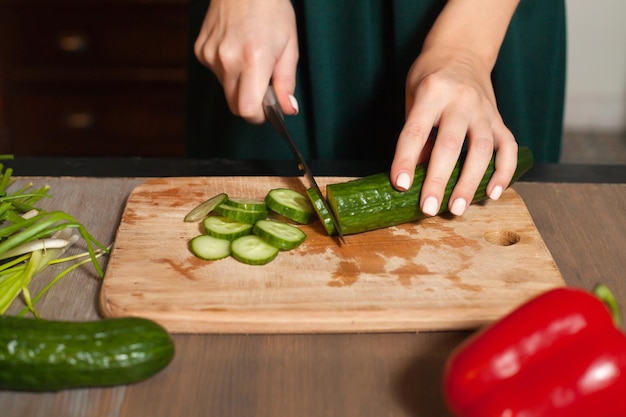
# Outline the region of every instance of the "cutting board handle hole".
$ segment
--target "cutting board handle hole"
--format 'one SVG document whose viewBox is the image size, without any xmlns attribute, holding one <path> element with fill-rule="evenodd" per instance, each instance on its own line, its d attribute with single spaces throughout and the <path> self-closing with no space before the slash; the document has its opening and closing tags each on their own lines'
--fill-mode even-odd
<svg viewBox="0 0 626 417">
<path fill-rule="evenodd" d="M 516 244 L 520 241 L 521 237 L 518 233 L 510 231 L 503 231 L 499 230 L 497 231 L 489 231 L 484 234 L 484 239 L 489 243 L 500 246 L 511 246 Z"/>
</svg>

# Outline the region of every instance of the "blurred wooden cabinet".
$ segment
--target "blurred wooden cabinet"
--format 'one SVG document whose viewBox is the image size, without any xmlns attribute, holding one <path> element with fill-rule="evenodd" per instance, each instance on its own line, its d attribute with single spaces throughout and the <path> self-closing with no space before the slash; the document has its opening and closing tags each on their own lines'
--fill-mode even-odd
<svg viewBox="0 0 626 417">
<path fill-rule="evenodd" d="M 0 119 L 0 153 L 11 153 L 15 155 L 68 156 L 180 156 L 184 153 L 185 100 L 185 69 L 188 19 L 187 0 L 0 0 Z"/>
</svg>

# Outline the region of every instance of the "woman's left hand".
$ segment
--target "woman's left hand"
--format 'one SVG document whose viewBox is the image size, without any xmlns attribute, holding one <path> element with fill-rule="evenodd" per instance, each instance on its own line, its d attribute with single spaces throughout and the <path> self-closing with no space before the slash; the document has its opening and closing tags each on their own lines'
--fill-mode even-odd
<svg viewBox="0 0 626 417">
<path fill-rule="evenodd" d="M 401 190 L 409 188 L 413 181 L 413 175 L 416 164 L 429 160 L 427 174 L 422 188 L 420 206 L 425 215 L 434 215 L 438 213 L 448 180 L 461 152 L 463 145 L 467 139 L 467 157 L 460 177 L 451 196 L 448 209 L 455 215 L 461 215 L 471 202 L 494 151 L 496 152 L 496 170 L 487 188 L 487 195 L 496 200 L 509 183 L 515 171 L 517 160 L 517 144 L 513 135 L 505 125 L 498 111 L 489 70 L 479 58 L 464 50 L 451 50 L 431 49 L 425 51 L 415 62 L 409 72 L 406 87 L 406 121 L 398 140 L 394 159 L 391 169 L 391 177 L 396 187 Z"/>
</svg>

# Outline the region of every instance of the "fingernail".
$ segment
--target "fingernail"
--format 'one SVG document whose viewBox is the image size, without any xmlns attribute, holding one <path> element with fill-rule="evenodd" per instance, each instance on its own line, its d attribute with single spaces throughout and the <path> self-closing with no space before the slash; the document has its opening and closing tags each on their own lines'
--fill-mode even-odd
<svg viewBox="0 0 626 417">
<path fill-rule="evenodd" d="M 499 186 L 494 187 L 489 196 L 491 200 L 498 200 L 502 194 L 503 190 L 503 188 L 502 187 L 498 185 Z"/>
<path fill-rule="evenodd" d="M 439 210 L 439 204 L 436 198 L 431 196 L 426 198 L 423 204 L 422 211 L 425 214 L 430 216 L 434 216 L 438 214 Z"/>
<path fill-rule="evenodd" d="M 455 215 L 459 216 L 463 214 L 466 208 L 467 204 L 464 198 L 457 198 L 453 203 L 451 207 L 450 208 L 450 212 Z"/>
<path fill-rule="evenodd" d="M 291 95 L 289 95 L 289 99 L 294 110 L 295 110 L 295 114 L 298 114 L 299 112 L 299 104 L 295 96 Z"/>
<path fill-rule="evenodd" d="M 397 187 L 405 191 L 409 189 L 410 185 L 410 178 L 408 174 L 409 173 L 403 172 L 397 176 L 396 183 Z"/>
</svg>

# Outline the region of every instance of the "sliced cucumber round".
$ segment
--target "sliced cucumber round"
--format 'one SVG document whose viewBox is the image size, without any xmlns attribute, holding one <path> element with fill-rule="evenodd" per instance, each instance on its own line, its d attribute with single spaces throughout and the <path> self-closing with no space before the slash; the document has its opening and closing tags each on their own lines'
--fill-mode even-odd
<svg viewBox="0 0 626 417">
<path fill-rule="evenodd" d="M 231 206 L 227 204 L 221 204 L 215 208 L 215 212 L 220 215 L 240 222 L 246 223 L 253 224 L 260 220 L 267 218 L 268 214 L 268 211 L 262 211 L 248 210 Z"/>
<path fill-rule="evenodd" d="M 269 209 L 279 214 L 288 219 L 301 224 L 308 224 L 314 219 L 315 212 L 309 200 L 305 196 L 294 190 L 285 188 L 279 188 L 268 191 L 270 192 L 266 195 L 265 201 Z"/>
<path fill-rule="evenodd" d="M 238 208 L 247 210 L 258 211 L 267 211 L 267 205 L 263 199 L 249 198 L 229 198 L 225 202 L 225 204 Z"/>
<path fill-rule="evenodd" d="M 184 218 L 184 222 L 193 222 L 202 220 L 205 217 L 218 206 L 228 199 L 227 193 L 221 193 L 208 199 L 197 206 L 190 211 Z"/>
<path fill-rule="evenodd" d="M 253 225 L 251 224 L 237 221 L 224 216 L 208 216 L 203 221 L 203 226 L 206 234 L 222 239 L 231 240 L 231 241 L 239 237 L 247 235 L 252 232 Z"/>
<path fill-rule="evenodd" d="M 266 242 L 257 235 L 249 235 L 238 238 L 231 243 L 231 253 L 234 258 L 243 263 L 251 265 L 263 265 L 268 263 L 274 259 L 278 255 L 279 249 Z"/>
<path fill-rule="evenodd" d="M 253 233 L 258 236 L 271 245 L 283 250 L 290 250 L 300 245 L 306 238 L 306 234 L 297 227 L 289 224 L 273 220 L 259 220 L 254 226 Z"/>
<path fill-rule="evenodd" d="M 214 237 L 209 235 L 204 234 L 194 237 L 190 242 L 190 249 L 193 254 L 202 259 L 207 260 L 219 260 L 228 257 L 231 253 L 231 241 Z"/>
<path fill-rule="evenodd" d="M 316 190 L 312 188 L 307 189 L 307 193 L 314 208 L 316 212 L 328 235 L 332 235 L 336 232 L 331 216 Z"/>
</svg>

